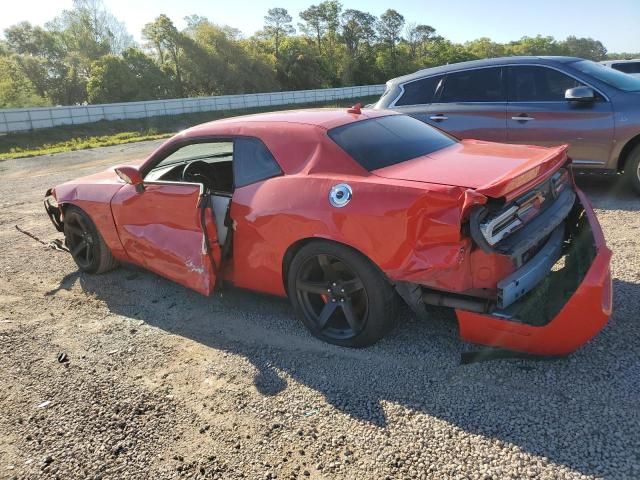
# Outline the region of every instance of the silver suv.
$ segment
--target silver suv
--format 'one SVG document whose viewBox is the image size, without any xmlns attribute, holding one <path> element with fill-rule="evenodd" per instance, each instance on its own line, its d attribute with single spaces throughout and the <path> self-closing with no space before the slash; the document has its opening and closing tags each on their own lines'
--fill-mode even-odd
<svg viewBox="0 0 640 480">
<path fill-rule="evenodd" d="M 640 194 L 640 79 L 633 77 L 591 61 L 572 57 L 506 57 L 458 63 L 424 70 L 390 80 L 384 93 L 373 108 L 380 109 L 392 109 L 412 116 L 461 138 L 469 138 L 500 142 L 545 145 L 570 144 L 569 153 L 575 168 L 624 173 L 627 180 Z"/>
</svg>

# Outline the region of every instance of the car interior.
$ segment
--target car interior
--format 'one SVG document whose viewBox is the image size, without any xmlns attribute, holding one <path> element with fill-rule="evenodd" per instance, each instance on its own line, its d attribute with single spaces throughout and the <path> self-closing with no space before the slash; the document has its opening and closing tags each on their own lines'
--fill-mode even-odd
<svg viewBox="0 0 640 480">
<path fill-rule="evenodd" d="M 165 158 L 146 175 L 145 182 L 185 182 L 202 184 L 205 190 L 210 192 L 211 204 L 215 219 L 219 245 L 224 245 L 228 232 L 228 211 L 234 189 L 233 169 L 232 165 L 233 157 L 233 142 L 229 141 L 215 142 L 198 143 L 185 146 L 174 152 Z"/>
</svg>

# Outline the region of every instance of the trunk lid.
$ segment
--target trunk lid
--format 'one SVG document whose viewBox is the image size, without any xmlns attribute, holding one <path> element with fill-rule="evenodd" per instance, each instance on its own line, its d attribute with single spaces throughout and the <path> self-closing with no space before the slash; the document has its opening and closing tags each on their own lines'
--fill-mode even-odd
<svg viewBox="0 0 640 480">
<path fill-rule="evenodd" d="M 540 146 L 516 145 L 470 140 L 462 140 L 461 142 L 430 154 L 373 171 L 375 175 L 387 178 L 465 187 L 487 196 L 495 198 L 504 197 L 511 199 L 538 183 L 549 177 L 567 161 L 567 145 L 549 148 Z"/>
</svg>

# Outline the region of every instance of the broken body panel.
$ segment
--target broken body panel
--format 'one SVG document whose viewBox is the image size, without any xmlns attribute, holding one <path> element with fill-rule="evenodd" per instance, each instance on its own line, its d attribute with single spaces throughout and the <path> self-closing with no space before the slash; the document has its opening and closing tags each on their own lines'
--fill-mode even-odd
<svg viewBox="0 0 640 480">
<path fill-rule="evenodd" d="M 431 291 L 477 297 L 489 304 L 498 297 L 498 284 L 523 266 L 512 255 L 480 248 L 469 233 L 469 217 L 477 208 L 508 204 L 556 174 L 567 162 L 566 147 L 549 148 L 466 141 L 424 157 L 368 173 L 327 136 L 327 128 L 391 113 L 380 112 L 359 114 L 336 110 L 268 114 L 230 119 L 197 126 L 167 141 L 145 160 L 135 165 L 143 175 L 164 155 L 190 140 L 243 137 L 258 137 L 271 152 L 283 171 L 283 175 L 234 189 L 229 212 L 233 228 L 231 258 L 221 267 L 221 246 L 217 241 L 213 212 L 207 208 L 201 218 L 199 184 L 147 182 L 143 191 L 126 184 L 113 170 L 60 185 L 52 193 L 60 206 L 48 205 L 47 211 L 64 219 L 64 205 L 73 204 L 83 209 L 93 220 L 116 259 L 144 267 L 206 295 L 210 294 L 219 276 L 239 287 L 285 297 L 286 265 L 291 251 L 310 239 L 325 239 L 352 247 L 370 259 L 393 283 L 410 282 Z M 607 318 L 607 309 L 583 298 L 599 291 L 599 300 L 611 294 L 608 272 L 609 256 L 593 212 L 577 192 L 589 218 L 599 251 L 588 274 L 562 311 L 544 327 L 534 327 L 488 314 L 457 310 L 462 338 L 473 342 L 541 354 L 566 354 L 593 336 Z M 347 208 L 331 208 L 327 192 L 338 183 L 349 183 L 354 194 Z M 570 325 L 573 332 L 571 341 L 560 341 L 557 337 L 568 334 Z M 579 317 L 588 313 L 594 318 L 581 323 Z"/>
</svg>

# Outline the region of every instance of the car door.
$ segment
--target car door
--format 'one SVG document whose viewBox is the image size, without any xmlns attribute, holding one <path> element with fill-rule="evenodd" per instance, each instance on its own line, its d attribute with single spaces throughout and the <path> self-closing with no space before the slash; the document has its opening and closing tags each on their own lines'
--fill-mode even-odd
<svg viewBox="0 0 640 480">
<path fill-rule="evenodd" d="M 592 102 L 574 102 L 565 99 L 565 91 L 570 88 L 586 85 L 571 76 L 552 68 L 544 66 L 523 65 L 508 67 L 507 142 L 548 146 L 564 144 L 570 144 L 569 155 L 576 165 L 591 167 L 603 166 L 610 156 L 614 134 L 614 121 L 611 103 L 596 91 L 596 99 Z"/>
<path fill-rule="evenodd" d="M 506 97 L 502 67 L 487 67 L 475 69 L 453 72 L 437 78 L 433 96 L 429 104 L 418 107 L 405 108 L 407 113 L 423 121 L 454 135 L 459 138 L 469 138 L 502 142 L 506 141 Z M 396 103 L 404 101 L 404 94 Z"/>
<path fill-rule="evenodd" d="M 215 286 L 220 255 L 214 216 L 208 194 L 203 194 L 203 184 L 153 179 L 153 174 L 148 174 L 141 189 L 128 184 L 118 191 L 112 200 L 111 205 L 115 222 L 122 245 L 132 262 L 205 295 L 210 294 Z M 170 154 L 172 158 L 179 157 L 189 145 Z M 200 145 L 198 159 L 202 159 L 202 152 L 206 150 L 206 145 Z M 170 170 L 171 164 L 159 168 Z M 182 155 L 182 161 L 188 161 L 188 156 Z"/>
</svg>

